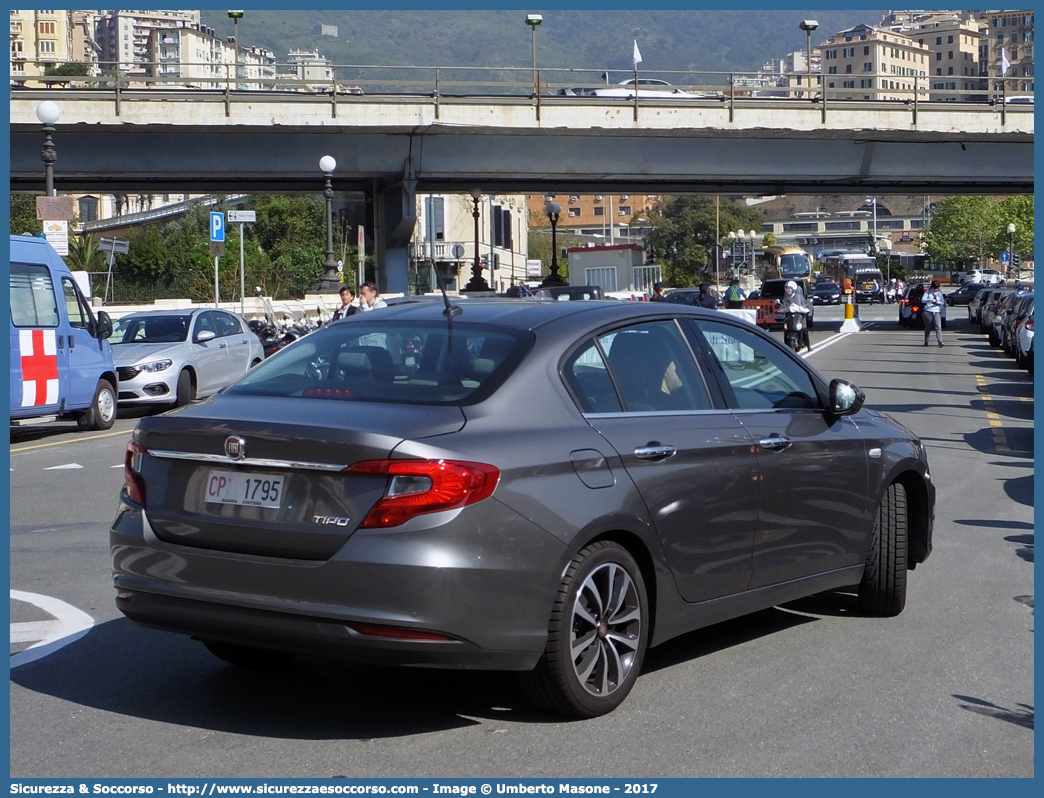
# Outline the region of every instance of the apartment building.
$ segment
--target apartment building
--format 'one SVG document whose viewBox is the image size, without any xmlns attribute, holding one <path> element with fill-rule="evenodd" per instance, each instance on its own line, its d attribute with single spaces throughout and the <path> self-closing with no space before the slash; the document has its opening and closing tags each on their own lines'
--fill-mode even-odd
<svg viewBox="0 0 1044 798">
<path fill-rule="evenodd" d="M 823 78 L 826 99 L 896 100 L 927 100 L 929 96 L 928 70 L 931 54 L 930 49 L 909 36 L 876 26 L 862 24 L 836 34 L 817 47 L 824 70 Z"/>
<path fill-rule="evenodd" d="M 219 87 L 232 79 L 236 88 L 255 89 L 271 88 L 275 79 L 275 58 L 273 52 L 257 47 L 240 47 L 237 58 L 234 41 L 223 41 L 215 35 L 213 29 L 194 25 L 190 27 L 156 28 L 149 33 L 149 67 L 151 76 L 158 79 L 159 87 L 177 86 L 203 89 Z"/>
<path fill-rule="evenodd" d="M 980 33 L 983 27 L 979 21 L 972 19 L 961 19 L 957 12 L 925 15 L 904 33 L 929 48 L 930 99 L 934 101 L 968 101 L 985 98 L 986 84 L 980 77 Z"/>
<path fill-rule="evenodd" d="M 186 27 L 200 29 L 200 11 L 127 11 L 117 10 L 108 12 L 97 22 L 96 37 L 100 50 L 100 60 L 103 71 L 117 69 L 125 74 L 150 75 L 150 41 L 153 30 Z"/>
<path fill-rule="evenodd" d="M 1034 90 L 1033 62 L 1034 52 L 1034 10 L 1018 10 L 1014 11 L 985 11 L 979 16 L 983 27 L 983 63 L 986 75 L 990 78 L 989 85 L 991 92 L 1001 93 L 1000 77 L 1007 78 L 1005 90 L 1008 96 L 1030 96 Z M 1002 51 L 1011 67 L 1001 76 Z"/>
<path fill-rule="evenodd" d="M 547 224 L 546 204 L 552 202 L 562 206 L 557 229 L 583 235 L 600 236 L 610 240 L 625 239 L 644 235 L 645 226 L 643 222 L 654 198 L 650 195 L 530 195 L 527 201 L 531 223 L 538 226 Z"/>
<path fill-rule="evenodd" d="M 476 253 L 475 222 L 475 203 L 471 195 L 444 194 L 440 195 L 417 195 L 418 224 L 412 242 L 411 257 L 421 272 L 430 270 L 432 261 L 447 263 L 459 269 L 456 279 L 446 290 L 462 288 L 470 280 Z M 483 275 L 492 289 L 502 293 L 515 282 L 525 279 L 528 250 L 528 225 L 525 195 L 480 195 L 478 201 L 479 220 L 478 255 L 484 266 Z M 420 280 L 421 286 L 436 290 L 438 284 L 433 272 Z"/>
<path fill-rule="evenodd" d="M 73 42 L 70 12 L 63 10 L 10 10 L 11 32 L 11 71 L 13 79 L 43 75 L 48 67 L 55 66 L 72 60 Z"/>
</svg>

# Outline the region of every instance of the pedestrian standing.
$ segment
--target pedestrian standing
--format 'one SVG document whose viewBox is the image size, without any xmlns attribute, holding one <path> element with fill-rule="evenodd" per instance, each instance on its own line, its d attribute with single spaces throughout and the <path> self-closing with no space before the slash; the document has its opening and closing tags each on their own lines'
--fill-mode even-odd
<svg viewBox="0 0 1044 798">
<path fill-rule="evenodd" d="M 711 309 L 717 309 L 717 299 L 711 293 L 708 283 L 701 283 L 699 287 L 699 293 L 696 302 L 696 306 Z"/>
<path fill-rule="evenodd" d="M 880 282 L 875 278 L 873 282 L 871 305 L 875 300 L 879 300 L 881 304 L 885 304 L 884 297 Z"/>
<path fill-rule="evenodd" d="M 730 285 L 726 292 L 726 307 L 729 309 L 738 309 L 742 307 L 742 303 L 746 298 L 746 294 L 741 287 L 738 278 L 732 278 Z"/>
<path fill-rule="evenodd" d="M 346 318 L 356 313 L 359 307 L 353 305 L 354 297 L 354 290 L 350 287 L 346 285 L 339 290 L 339 294 L 343 304 L 332 313 L 332 321 Z"/>
<path fill-rule="evenodd" d="M 366 282 L 361 286 L 359 291 L 360 297 L 359 312 L 366 312 L 381 308 L 387 308 L 386 303 L 379 296 L 376 286 L 373 282 Z"/>
<path fill-rule="evenodd" d="M 922 297 L 924 326 L 924 346 L 928 347 L 931 330 L 935 330 L 938 347 L 943 347 L 942 334 L 942 314 L 945 300 L 941 292 L 937 281 L 932 281 L 929 288 Z"/>
<path fill-rule="evenodd" d="M 653 286 L 653 293 L 649 301 L 652 302 L 666 302 L 665 290 L 663 282 L 655 282 Z"/>
</svg>

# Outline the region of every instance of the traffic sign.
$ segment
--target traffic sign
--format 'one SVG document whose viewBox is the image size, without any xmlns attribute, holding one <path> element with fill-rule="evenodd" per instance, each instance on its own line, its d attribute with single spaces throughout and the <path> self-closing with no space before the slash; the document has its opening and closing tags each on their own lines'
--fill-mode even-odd
<svg viewBox="0 0 1044 798">
<path fill-rule="evenodd" d="M 120 239 L 103 238 L 99 239 L 99 245 L 102 250 L 106 252 L 111 252 L 117 254 L 129 254 L 129 241 Z"/>
<path fill-rule="evenodd" d="M 224 214 L 220 212 L 210 212 L 210 240 L 213 242 L 225 242 L 225 221 Z"/>
<path fill-rule="evenodd" d="M 248 211 L 228 211 L 228 223 L 252 223 L 256 222 L 256 212 L 252 210 Z"/>
<path fill-rule="evenodd" d="M 456 244 L 451 248 L 451 253 L 454 258 L 462 258 L 465 250 L 462 244 Z"/>
<path fill-rule="evenodd" d="M 214 257 L 222 257 L 225 253 L 225 241 L 210 241 L 210 254 Z"/>
<path fill-rule="evenodd" d="M 1005 263 L 1009 262 L 1010 257 L 1008 252 L 1002 252 L 999 257 L 1000 262 Z"/>
</svg>

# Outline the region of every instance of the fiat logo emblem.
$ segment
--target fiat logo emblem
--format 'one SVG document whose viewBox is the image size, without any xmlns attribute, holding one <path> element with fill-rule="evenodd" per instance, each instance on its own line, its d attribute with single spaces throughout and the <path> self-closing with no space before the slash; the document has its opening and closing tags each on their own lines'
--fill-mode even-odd
<svg viewBox="0 0 1044 798">
<path fill-rule="evenodd" d="M 238 461 L 244 459 L 245 455 L 245 440 L 238 436 L 229 436 L 224 443 L 225 454 L 229 459 Z"/>
</svg>

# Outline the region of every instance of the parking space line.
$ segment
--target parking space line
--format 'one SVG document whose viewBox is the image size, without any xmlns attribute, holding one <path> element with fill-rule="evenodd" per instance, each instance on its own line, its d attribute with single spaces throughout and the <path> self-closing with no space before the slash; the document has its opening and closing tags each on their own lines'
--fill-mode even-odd
<svg viewBox="0 0 1044 798">
<path fill-rule="evenodd" d="M 75 443 L 122 435 L 130 436 L 134 432 L 130 430 L 122 431 L 97 435 L 80 437 L 70 440 L 58 441 L 10 449 L 10 453 L 17 453 L 42 448 Z"/>
<path fill-rule="evenodd" d="M 1000 416 L 997 412 L 992 398 L 988 392 L 985 376 L 976 374 L 975 377 L 978 389 L 983 399 L 988 421 L 991 427 L 997 451 L 1003 453 L 1011 453 L 1005 434 Z"/>
</svg>

